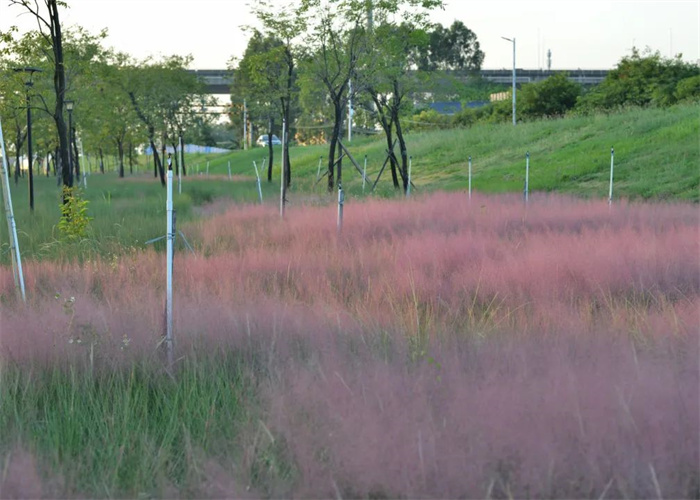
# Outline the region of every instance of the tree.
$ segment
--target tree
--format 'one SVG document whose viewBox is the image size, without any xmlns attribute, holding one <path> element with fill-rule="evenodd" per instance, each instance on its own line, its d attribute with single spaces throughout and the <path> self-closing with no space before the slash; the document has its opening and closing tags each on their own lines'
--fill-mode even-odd
<svg viewBox="0 0 700 500">
<path fill-rule="evenodd" d="M 20 176 L 20 164 L 21 152 L 27 136 L 26 105 L 24 95 L 24 84 L 12 70 L 13 63 L 3 58 L 0 61 L 0 94 L 2 98 L 0 102 L 0 116 L 5 128 L 5 137 L 11 138 L 8 142 L 8 151 L 14 151 L 15 158 L 14 179 L 17 184 Z"/>
<path fill-rule="evenodd" d="M 624 105 L 645 106 L 654 105 L 667 106 L 677 102 L 676 90 L 680 82 L 685 79 L 700 75 L 700 66 L 682 62 L 680 54 L 674 58 L 662 58 L 658 51 L 653 53 L 648 49 L 643 55 L 634 47 L 630 56 L 624 56 L 615 69 L 609 72 L 604 80 L 586 95 L 581 98 L 577 108 L 583 111 L 589 111 L 597 109 L 613 109 Z"/>
<path fill-rule="evenodd" d="M 581 86 L 577 83 L 570 81 L 566 72 L 557 73 L 542 81 L 524 85 L 520 93 L 519 101 L 520 107 L 519 111 L 522 116 L 534 118 L 543 117 L 555 117 L 562 116 L 569 110 L 574 108 L 581 91 Z"/>
<path fill-rule="evenodd" d="M 42 4 L 46 12 L 40 5 L 38 0 L 10 0 L 10 5 L 19 5 L 36 18 L 40 34 L 52 51 L 47 53 L 47 57 L 53 64 L 55 104 L 52 114 L 55 124 L 59 142 L 59 153 L 62 165 L 69 165 L 69 152 L 68 133 L 64 118 L 63 112 L 66 88 L 66 80 L 63 50 L 63 38 L 58 7 L 65 7 L 66 3 L 59 0 L 43 0 Z M 71 187 L 73 183 L 72 173 L 69 169 L 63 168 L 63 186 Z"/>
<path fill-rule="evenodd" d="M 416 57 L 418 68 L 425 71 L 434 70 L 450 70 L 473 71 L 480 69 L 484 59 L 484 54 L 481 50 L 476 34 L 469 29 L 460 21 L 455 21 L 448 29 L 439 24 L 434 25 L 432 30 L 429 30 L 429 44 L 414 48 L 417 52 Z"/>
<path fill-rule="evenodd" d="M 164 150 L 168 136 L 168 116 L 192 111 L 193 96 L 202 94 L 202 85 L 195 76 L 187 72 L 186 68 L 191 60 L 191 56 L 183 57 L 174 55 L 155 62 L 147 60 L 140 64 L 125 61 L 121 69 L 125 74 L 119 79 L 122 90 L 128 97 L 136 114 L 145 127 L 150 147 L 154 156 L 154 176 L 160 176 L 161 184 L 166 185 L 164 168 L 155 142 L 159 135 L 162 150 Z"/>
<path fill-rule="evenodd" d="M 267 126 L 268 140 L 268 182 L 272 182 L 272 170 L 274 159 L 274 151 L 272 147 L 272 136 L 274 132 L 275 116 L 281 113 L 280 103 L 278 96 L 278 84 L 283 68 L 281 53 L 283 43 L 278 37 L 270 34 L 266 35 L 255 29 L 242 58 L 238 63 L 235 73 L 236 77 L 232 89 L 232 102 L 246 103 L 248 120 L 252 122 L 257 121 L 259 129 Z"/>
<path fill-rule="evenodd" d="M 335 184 L 335 165 L 338 165 L 337 180 L 340 185 L 342 178 L 342 152 L 339 145 L 342 122 L 348 101 L 352 96 L 350 89 L 350 80 L 354 78 L 354 93 L 361 87 L 356 77 L 358 66 L 368 51 L 366 31 L 363 25 L 366 2 L 362 0 L 304 0 L 298 13 L 308 21 L 307 50 L 309 55 L 304 64 L 304 70 L 310 73 L 324 88 L 333 110 L 333 125 L 329 147 L 328 162 L 328 190 L 332 191 Z"/>
<path fill-rule="evenodd" d="M 399 188 L 397 171 L 401 176 L 404 193 L 408 188 L 408 153 L 400 119 L 402 108 L 406 97 L 415 87 L 420 75 L 410 69 L 414 62 L 410 54 L 415 53 L 414 48 L 426 42 L 427 38 L 425 32 L 414 25 L 405 22 L 399 25 L 386 22 L 381 24 L 373 31 L 372 56 L 367 68 L 370 75 L 367 85 L 367 91 L 373 102 L 378 120 L 385 134 L 388 156 L 394 187 Z M 398 140 L 401 159 L 400 165 L 394 153 L 394 129 Z"/>
<path fill-rule="evenodd" d="M 362 68 L 366 74 L 365 85 L 374 105 L 378 120 L 385 134 L 394 188 L 399 187 L 397 172 L 400 174 L 404 191 L 408 191 L 408 152 L 401 121 L 401 116 L 406 108 L 412 107 L 406 98 L 426 83 L 425 72 L 415 72 L 419 62 L 416 57 L 428 46 L 429 40 L 427 18 L 429 10 L 441 5 L 441 1 L 398 1 L 381 3 L 374 7 L 373 14 L 379 25 L 368 33 L 370 41 L 370 54 Z M 393 131 L 398 142 L 401 159 L 400 165 L 394 153 Z"/>
</svg>

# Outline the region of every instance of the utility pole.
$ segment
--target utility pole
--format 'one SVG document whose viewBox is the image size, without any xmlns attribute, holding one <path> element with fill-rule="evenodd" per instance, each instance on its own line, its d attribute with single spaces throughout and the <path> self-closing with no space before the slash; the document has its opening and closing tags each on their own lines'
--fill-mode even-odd
<svg viewBox="0 0 700 500">
<path fill-rule="evenodd" d="M 513 47 L 513 61 L 512 84 L 512 120 L 514 127 L 516 124 L 516 41 L 515 37 L 511 39 L 506 37 L 500 37 L 512 43 Z"/>
</svg>

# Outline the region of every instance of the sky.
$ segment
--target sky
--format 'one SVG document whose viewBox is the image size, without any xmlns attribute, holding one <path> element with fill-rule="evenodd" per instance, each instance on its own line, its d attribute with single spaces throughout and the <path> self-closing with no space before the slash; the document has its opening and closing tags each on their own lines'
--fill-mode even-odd
<svg viewBox="0 0 700 500">
<path fill-rule="evenodd" d="M 487 0 L 444 0 L 445 9 L 433 13 L 432 20 L 447 26 L 458 19 L 475 33 L 486 56 L 483 65 L 484 69 L 512 68 L 513 60 L 512 44 L 500 37 L 516 38 L 516 67 L 526 69 L 547 68 L 546 51 L 552 50 L 552 69 L 611 69 L 635 46 L 641 49 L 648 47 L 666 57 L 682 52 L 685 62 L 700 63 L 700 0 Z M 250 0 L 66 0 L 70 7 L 61 11 L 62 25 L 78 24 L 95 33 L 104 28 L 108 29 L 107 45 L 140 59 L 150 56 L 191 54 L 193 58 L 192 69 L 225 69 L 232 56 L 240 58 L 247 44 L 248 34 L 242 27 L 255 25 L 256 20 L 250 13 Z M 17 6 L 8 7 L 8 0 L 0 0 L 0 31 L 16 24 L 23 31 L 36 28 L 36 23 Z"/>
</svg>

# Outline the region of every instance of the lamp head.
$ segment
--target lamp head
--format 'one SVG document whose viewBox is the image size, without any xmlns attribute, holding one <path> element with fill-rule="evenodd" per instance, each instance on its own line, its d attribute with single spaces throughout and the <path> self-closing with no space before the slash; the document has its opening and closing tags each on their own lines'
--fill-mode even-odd
<svg viewBox="0 0 700 500">
<path fill-rule="evenodd" d="M 73 110 L 74 105 L 74 101 L 70 100 L 65 100 L 66 109 L 70 112 Z"/>
</svg>

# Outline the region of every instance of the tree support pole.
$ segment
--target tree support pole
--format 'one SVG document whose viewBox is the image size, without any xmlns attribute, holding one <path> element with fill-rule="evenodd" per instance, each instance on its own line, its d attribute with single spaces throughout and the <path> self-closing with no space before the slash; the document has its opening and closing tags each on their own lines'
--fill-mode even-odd
<svg viewBox="0 0 700 500">
<path fill-rule="evenodd" d="M 24 302 L 26 302 L 26 297 L 24 280 L 22 268 L 20 251 L 17 236 L 16 224 L 13 213 L 13 209 L 9 184 L 8 165 L 3 134 L 1 120 L 0 123 L 0 142 L 2 157 L 2 180 L 1 178 L 6 217 L 8 225 L 8 234 L 10 241 L 10 246 L 13 268 L 13 274 L 15 286 Z"/>
</svg>

